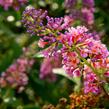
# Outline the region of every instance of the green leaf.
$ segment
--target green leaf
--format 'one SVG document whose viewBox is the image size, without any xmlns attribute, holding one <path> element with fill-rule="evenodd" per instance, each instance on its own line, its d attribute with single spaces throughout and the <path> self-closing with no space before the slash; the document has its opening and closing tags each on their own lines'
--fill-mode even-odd
<svg viewBox="0 0 109 109">
<path fill-rule="evenodd" d="M 40 53 L 36 53 L 33 57 L 34 58 L 43 58 L 45 56 L 39 52 Z"/>
</svg>

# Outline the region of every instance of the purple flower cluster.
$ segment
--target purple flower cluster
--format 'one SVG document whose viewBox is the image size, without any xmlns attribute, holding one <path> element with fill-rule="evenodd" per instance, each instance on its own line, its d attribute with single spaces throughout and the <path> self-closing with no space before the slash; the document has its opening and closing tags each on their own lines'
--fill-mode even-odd
<svg viewBox="0 0 109 109">
<path fill-rule="evenodd" d="M 37 35 L 35 34 L 42 36 L 43 38 L 43 40 L 52 40 L 54 36 L 54 34 L 52 34 L 55 30 L 55 35 L 58 34 L 60 34 L 58 33 L 68 27 L 71 23 L 72 21 L 70 17 L 68 16 L 63 17 L 65 18 L 60 17 L 62 18 L 57 18 L 49 17 L 47 13 L 48 12 L 41 9 L 37 10 L 33 8 L 30 9 L 26 9 L 23 13 L 23 15 L 22 22 L 27 29 L 27 32 L 31 34 L 32 35 Z M 51 31 L 51 35 L 50 33 Z M 49 36 L 51 37 L 48 37 Z"/>
<path fill-rule="evenodd" d="M 23 13 L 23 15 L 22 22 L 27 29 L 27 32 L 31 34 L 32 35 L 42 36 L 40 38 L 40 39 L 38 43 L 39 46 L 43 48 L 47 45 L 50 44 L 48 45 L 52 44 L 56 46 L 54 48 L 54 46 L 50 48 L 54 49 L 53 48 L 55 49 L 53 50 L 57 50 L 57 38 L 56 36 L 60 35 L 62 30 L 63 32 L 66 29 L 72 24 L 73 20 L 68 16 L 66 16 L 62 18 L 63 17 L 59 18 L 56 18 L 50 17 L 47 15 L 47 11 L 43 11 L 42 9 L 37 10 L 33 8 L 29 9 L 26 9 Z M 50 55 L 51 54 L 53 54 L 53 52 L 49 47 L 49 51 L 51 51 Z"/>
<path fill-rule="evenodd" d="M 46 28 L 50 29 L 51 30 L 56 30 L 54 31 L 58 30 L 56 31 L 61 31 L 69 27 L 69 26 L 72 21 L 72 20 L 69 16 L 65 16 L 63 19 L 63 17 L 59 18 L 55 18 L 47 16 L 46 18 L 47 20 L 47 24 Z"/>
<path fill-rule="evenodd" d="M 28 0 L 0 0 L 0 4 L 3 8 L 4 7 L 5 10 L 7 10 L 11 7 L 15 9 L 15 10 L 19 10 L 20 6 L 21 6 L 28 2 Z"/>
<path fill-rule="evenodd" d="M 22 22 L 24 25 L 24 26 L 28 28 L 27 31 L 29 33 L 32 35 L 36 35 L 38 33 L 43 32 L 44 28 L 45 30 L 43 23 L 43 21 L 47 15 L 47 11 L 40 10 L 42 9 L 37 10 L 33 8 L 29 9 L 27 9 L 23 12 L 23 16 L 22 20 L 23 18 Z"/>
</svg>

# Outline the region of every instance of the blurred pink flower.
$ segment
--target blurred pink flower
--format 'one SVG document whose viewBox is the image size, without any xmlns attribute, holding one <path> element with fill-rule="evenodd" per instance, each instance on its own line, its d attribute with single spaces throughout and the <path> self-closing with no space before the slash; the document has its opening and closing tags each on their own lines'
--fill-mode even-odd
<svg viewBox="0 0 109 109">
<path fill-rule="evenodd" d="M 54 57 L 46 58 L 44 59 L 41 65 L 40 72 L 40 77 L 41 79 L 45 79 L 49 81 L 55 81 L 56 80 L 56 76 L 57 75 L 53 74 L 53 69 L 56 68 L 60 68 L 61 66 L 61 60 L 60 56 L 56 56 L 58 57 Z"/>
<path fill-rule="evenodd" d="M 4 7 L 5 10 L 7 10 L 11 7 L 12 7 L 16 10 L 17 10 L 21 7 L 20 6 L 28 2 L 28 0 L 0 0 L 0 4 L 3 8 Z"/>
</svg>

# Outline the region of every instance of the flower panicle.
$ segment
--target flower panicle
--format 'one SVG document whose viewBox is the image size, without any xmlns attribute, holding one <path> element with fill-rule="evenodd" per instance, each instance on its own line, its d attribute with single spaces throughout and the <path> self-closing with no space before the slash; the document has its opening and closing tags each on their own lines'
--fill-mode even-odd
<svg viewBox="0 0 109 109">
<path fill-rule="evenodd" d="M 85 77 L 84 80 L 85 81 L 84 85 L 84 89 L 86 93 L 89 92 L 96 93 L 96 94 L 100 93 L 100 89 L 98 85 L 100 85 L 99 83 L 103 82 L 99 80 L 103 79 L 105 82 L 106 82 L 104 78 L 107 77 L 108 77 L 109 66 L 109 62 L 108 60 L 109 56 L 109 52 L 105 45 L 98 39 L 95 38 L 95 34 L 91 33 L 89 33 L 88 29 L 84 26 L 71 27 L 70 22 L 73 20 L 69 18 L 71 17 L 57 18 L 50 17 L 47 15 L 42 13 L 42 10 L 37 10 L 33 9 L 29 10 L 26 10 L 26 12 L 24 12 L 23 18 L 25 26 L 28 28 L 26 29 L 30 29 L 30 24 L 35 29 L 31 29 L 33 32 L 36 28 L 38 32 L 38 30 L 37 26 L 39 26 L 40 22 L 43 23 L 43 20 L 46 19 L 46 24 L 39 27 L 43 30 L 39 30 L 47 33 L 40 36 L 41 37 L 38 43 L 39 46 L 43 48 L 46 48 L 46 44 L 48 48 L 43 51 L 42 53 L 43 53 L 45 57 L 55 56 L 59 53 L 60 53 L 62 57 L 62 61 L 63 67 L 68 75 L 72 77 L 75 76 L 81 77 L 81 76 Z M 94 78 L 95 80 L 96 81 L 88 81 Z M 89 87 L 91 87 L 89 90 L 85 90 Z M 91 79 L 86 79 L 86 77 L 90 78 Z M 39 34 L 37 31 L 35 34 Z M 38 14 L 36 16 L 36 13 L 40 13 Z M 43 17 L 39 17 L 42 15 L 43 15 Z M 32 20 L 29 18 L 30 16 L 32 19 Z M 95 78 L 96 76 L 98 78 L 96 79 Z M 104 76 L 103 77 L 103 78 L 100 77 Z M 92 75 L 94 74 L 95 76 Z"/>
</svg>

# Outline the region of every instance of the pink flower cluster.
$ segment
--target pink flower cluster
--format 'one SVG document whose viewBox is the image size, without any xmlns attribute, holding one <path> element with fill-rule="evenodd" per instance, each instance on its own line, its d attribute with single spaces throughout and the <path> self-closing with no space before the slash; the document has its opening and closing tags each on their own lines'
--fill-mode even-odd
<svg viewBox="0 0 109 109">
<path fill-rule="evenodd" d="M 19 9 L 21 5 L 23 5 L 29 1 L 27 0 L 0 0 L 0 4 L 3 8 L 4 7 L 5 10 L 7 10 L 11 7 L 15 9 L 16 10 L 18 10 Z"/>
<path fill-rule="evenodd" d="M 88 25 L 92 25 L 94 22 L 94 11 L 95 11 L 94 7 L 95 3 L 94 5 L 94 0 L 83 0 L 83 4 L 82 13 L 84 20 Z"/>
<path fill-rule="evenodd" d="M 40 77 L 41 79 L 45 79 L 49 81 L 55 81 L 56 80 L 56 76 L 57 75 L 53 74 L 53 69 L 56 68 L 60 68 L 61 66 L 61 61 L 60 56 L 55 56 L 57 57 L 52 57 L 46 58 L 44 59 L 41 65 L 40 72 Z"/>
<path fill-rule="evenodd" d="M 92 81 L 89 80 L 93 78 L 93 80 L 94 80 L 95 77 L 94 76 L 95 74 L 101 76 L 101 75 L 108 76 L 109 64 L 109 53 L 105 45 L 101 43 L 101 41 L 100 40 L 96 40 L 94 39 L 92 34 L 88 33 L 88 30 L 84 27 L 77 26 L 79 27 L 75 28 L 73 27 L 68 29 L 68 33 L 67 31 L 64 35 L 62 33 L 62 36 L 61 41 L 63 45 L 62 52 L 63 61 L 64 68 L 68 74 L 72 75 L 73 76 L 81 76 L 83 72 L 85 72 L 86 78 L 85 85 L 85 92 L 92 91 L 90 92 L 95 92 L 99 91 L 96 84 L 99 84 L 94 82 L 96 81 Z M 84 64 L 86 68 L 84 70 L 84 66 L 83 66 Z M 99 80 L 96 82 L 100 82 Z M 87 88 L 90 87 L 91 89 Z M 88 77 L 89 79 L 86 79 Z M 86 91 L 88 89 L 90 90 Z"/>
<path fill-rule="evenodd" d="M 16 62 L 11 65 L 6 71 L 1 74 L 0 79 L 0 87 L 6 87 L 19 88 L 17 89 L 23 88 L 26 84 L 27 86 L 28 80 L 28 71 L 32 66 L 34 62 L 34 60 L 32 59 L 27 58 L 27 57 L 22 56 L 16 60 Z"/>
<path fill-rule="evenodd" d="M 105 45 L 100 42 L 102 41 L 98 40 L 95 40 L 93 36 L 93 34 L 89 33 L 88 32 L 87 28 L 79 26 L 76 28 L 72 27 L 67 29 L 69 30 L 64 33 L 66 34 L 60 34 L 62 35 L 58 37 L 60 38 L 56 38 L 59 40 L 59 44 L 61 42 L 63 46 L 61 49 L 62 58 L 62 62 L 63 66 L 67 73 L 71 76 L 81 76 L 84 71 L 85 73 L 85 80 L 84 85 L 85 93 L 91 92 L 95 93 L 99 93 L 100 91 L 100 87 L 99 89 L 98 84 L 100 81 L 95 78 L 96 76 L 96 72 L 99 76 L 100 75 L 108 76 L 109 64 L 109 53 Z M 83 65 L 87 66 L 86 67 L 85 70 Z M 92 80 L 93 78 L 93 82 Z M 87 79 L 88 78 L 90 79 Z"/>
<path fill-rule="evenodd" d="M 76 52 L 66 52 L 62 53 L 62 58 L 63 56 L 62 64 L 64 65 L 63 68 L 67 71 L 65 72 L 71 76 L 80 76 L 81 75 L 80 72 L 81 71 L 78 67 L 78 66 L 80 62 L 80 58 L 79 60 L 78 56 Z"/>
<path fill-rule="evenodd" d="M 84 92 L 87 93 L 94 92 L 92 93 L 99 94 L 101 90 L 98 83 L 99 83 L 97 79 L 97 78 L 96 74 L 92 72 L 90 68 L 85 65 L 84 68 Z"/>
</svg>

